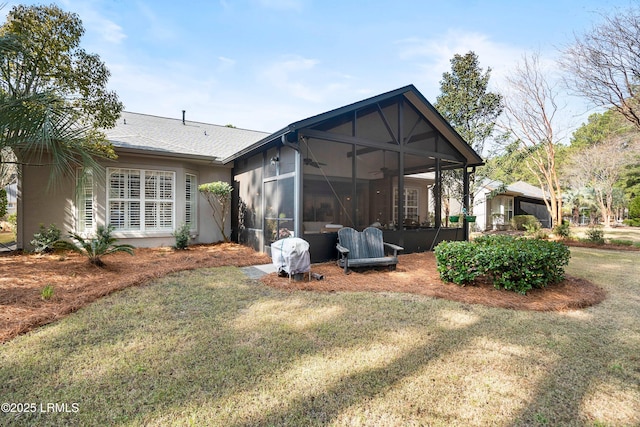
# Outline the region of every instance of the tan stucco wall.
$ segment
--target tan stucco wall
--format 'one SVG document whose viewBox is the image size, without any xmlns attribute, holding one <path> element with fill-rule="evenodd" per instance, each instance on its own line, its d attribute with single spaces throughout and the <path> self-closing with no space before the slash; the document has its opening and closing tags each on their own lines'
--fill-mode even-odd
<svg viewBox="0 0 640 427">
<path fill-rule="evenodd" d="M 24 167 L 19 185 L 20 199 L 18 205 L 18 242 L 20 247 L 28 250 L 32 248 L 30 242 L 41 223 L 47 225 L 54 223 L 65 234 L 75 228 L 75 177 L 67 177 L 51 188 L 47 188 L 49 177 L 49 169 L 45 167 Z M 197 176 L 198 184 L 215 181 L 231 182 L 231 169 L 202 162 L 169 159 L 160 157 L 154 158 L 121 154 L 117 161 L 104 162 L 105 170 L 101 177 L 94 177 L 94 217 L 97 224 L 105 224 L 107 216 L 106 207 L 107 198 L 105 189 L 106 169 L 110 167 L 170 171 L 175 172 L 175 227 L 184 222 L 185 200 L 185 175 L 189 173 Z M 198 193 L 197 230 L 191 243 L 214 243 L 222 240 L 222 235 L 213 221 L 212 210 L 206 200 Z M 143 234 L 139 232 L 118 232 L 113 235 L 119 239 L 137 247 L 173 246 L 176 242 L 170 231 Z M 230 218 L 226 218 L 227 235 L 230 235 Z"/>
<path fill-rule="evenodd" d="M 64 234 L 73 229 L 73 218 L 70 210 L 72 206 L 75 185 L 74 180 L 69 177 L 63 178 L 53 184 L 49 185 L 50 168 L 39 166 L 24 166 L 19 180 L 18 191 L 18 207 L 17 211 L 18 217 L 17 244 L 19 248 L 33 249 L 30 243 L 40 224 L 48 225 L 55 224 Z"/>
</svg>

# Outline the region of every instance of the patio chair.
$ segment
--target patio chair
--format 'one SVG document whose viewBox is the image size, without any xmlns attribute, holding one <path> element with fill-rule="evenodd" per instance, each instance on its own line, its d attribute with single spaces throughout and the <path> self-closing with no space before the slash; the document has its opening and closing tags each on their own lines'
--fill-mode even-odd
<svg viewBox="0 0 640 427">
<path fill-rule="evenodd" d="M 394 271 L 398 262 L 397 252 L 405 249 L 404 248 L 394 244 L 383 242 L 383 234 L 381 230 L 373 227 L 366 228 L 362 233 L 352 228 L 346 227 L 338 230 L 338 243 L 336 247 L 339 253 L 338 266 L 343 267 L 346 275 L 349 268 L 387 266 Z M 385 255 L 385 248 L 393 250 L 393 256 L 389 256 Z"/>
</svg>

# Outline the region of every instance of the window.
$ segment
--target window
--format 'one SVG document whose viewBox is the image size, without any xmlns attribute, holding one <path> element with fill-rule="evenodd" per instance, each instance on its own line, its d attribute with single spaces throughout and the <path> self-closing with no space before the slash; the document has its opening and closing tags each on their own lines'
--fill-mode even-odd
<svg viewBox="0 0 640 427">
<path fill-rule="evenodd" d="M 195 230 L 197 227 L 197 196 L 198 192 L 197 187 L 197 177 L 192 174 L 186 174 L 185 181 L 185 223 L 189 225 L 191 230 Z"/>
<path fill-rule="evenodd" d="M 507 198 L 505 208 L 505 217 L 506 221 L 510 221 L 513 218 L 514 214 L 514 199 L 512 198 Z"/>
<path fill-rule="evenodd" d="M 413 221 L 419 222 L 419 203 L 418 198 L 419 190 L 416 188 L 404 188 L 404 210 L 403 221 L 406 219 Z M 397 186 L 394 190 L 394 218 L 397 222 L 398 216 L 398 190 Z"/>
<path fill-rule="evenodd" d="M 77 181 L 76 196 L 76 231 L 79 233 L 83 233 L 94 229 L 93 177 L 92 170 L 85 171 L 79 170 L 78 169 L 76 183 Z"/>
<path fill-rule="evenodd" d="M 108 222 L 117 230 L 125 231 L 130 230 L 149 231 L 174 230 L 174 200 L 175 176 L 174 172 L 162 171 L 152 171 L 132 169 L 108 169 Z"/>
</svg>

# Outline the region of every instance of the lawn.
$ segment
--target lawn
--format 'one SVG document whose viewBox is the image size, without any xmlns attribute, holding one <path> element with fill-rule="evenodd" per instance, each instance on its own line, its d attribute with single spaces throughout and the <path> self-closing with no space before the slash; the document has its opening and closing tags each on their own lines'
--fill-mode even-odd
<svg viewBox="0 0 640 427">
<path fill-rule="evenodd" d="M 603 228 L 604 234 L 604 238 L 608 241 L 612 239 L 623 240 L 627 240 L 640 245 L 640 227 L 620 227 L 618 228 Z M 589 227 L 572 227 L 571 231 L 575 237 L 586 238 Z"/>
<path fill-rule="evenodd" d="M 637 273 L 640 252 L 572 248 L 572 260 L 567 273 L 589 279 L 607 290 L 608 298 L 599 304 L 579 311 L 551 312 L 518 311 L 457 302 L 420 295 L 384 292 L 317 292 L 276 289 L 245 278 L 239 269 L 230 266 L 171 274 L 146 286 L 131 287 L 106 297 L 57 322 L 8 341 L 0 347 L 0 394 L 3 402 L 35 403 L 36 413 L 1 413 L 0 425 L 263 425 L 410 425 L 511 426 L 528 425 L 624 426 L 640 424 L 640 280 Z"/>
<path fill-rule="evenodd" d="M 15 237 L 13 232 L 0 232 L 0 244 L 6 244 L 11 243 L 15 241 Z"/>
</svg>

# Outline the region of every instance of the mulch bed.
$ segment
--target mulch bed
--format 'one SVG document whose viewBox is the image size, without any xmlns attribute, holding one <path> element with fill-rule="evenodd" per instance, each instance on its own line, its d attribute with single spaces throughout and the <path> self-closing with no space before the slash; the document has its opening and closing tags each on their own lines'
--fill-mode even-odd
<svg viewBox="0 0 640 427">
<path fill-rule="evenodd" d="M 569 276 L 563 282 L 550 285 L 544 289 L 535 289 L 522 296 L 512 291 L 498 290 L 486 281 L 478 281 L 472 285 L 464 286 L 441 282 L 437 272 L 434 252 L 399 255 L 399 263 L 395 271 L 381 270 L 366 270 L 359 272 L 354 271 L 346 275 L 334 262 L 312 265 L 312 273 L 322 274 L 324 279 L 308 281 L 306 275 L 304 281 L 296 281 L 273 274 L 263 277 L 262 282 L 270 286 L 282 289 L 331 292 L 342 291 L 395 292 L 411 293 L 452 300 L 471 304 L 475 304 L 519 310 L 548 311 L 561 311 L 578 309 L 597 304 L 605 299 L 606 293 L 603 289 L 585 280 Z"/>
<path fill-rule="evenodd" d="M 108 294 L 131 286 L 140 285 L 173 272 L 206 267 L 259 265 L 272 263 L 270 258 L 247 247 L 231 243 L 212 245 L 195 245 L 184 251 L 177 251 L 170 248 L 136 249 L 134 256 L 119 253 L 104 258 L 106 268 L 91 266 L 84 257 L 73 253 L 45 255 L 19 254 L 0 256 L 0 343 L 40 326 L 61 318 Z M 605 297 L 605 291 L 585 280 L 569 277 L 565 281 L 542 290 L 535 290 L 523 296 L 511 292 L 496 290 L 491 284 L 482 282 L 466 287 L 445 283 L 439 279 L 433 253 L 426 253 L 402 255 L 396 272 L 371 270 L 346 275 L 334 262 L 312 265 L 312 272 L 324 275 L 324 279 L 298 282 L 272 274 L 261 279 L 264 284 L 280 289 L 328 292 L 341 291 L 402 292 L 419 294 L 469 303 L 520 310 L 552 311 L 577 309 L 600 303 Z M 53 286 L 54 294 L 50 300 L 42 300 L 41 293 L 46 284 Z"/>
<path fill-rule="evenodd" d="M 48 255 L 21 254 L 0 256 L 0 343 L 40 326 L 54 321 L 67 315 L 110 293 L 132 286 L 143 284 L 173 272 L 198 268 L 228 266 L 243 266 L 270 263 L 271 259 L 265 254 L 257 253 L 251 248 L 230 243 L 211 245 L 195 245 L 182 252 L 168 248 L 136 248 L 134 257 L 124 253 L 117 253 L 104 258 L 106 268 L 99 268 L 89 264 L 86 258 L 74 253 L 64 253 Z M 54 296 L 46 301 L 41 298 L 41 291 L 47 284 L 54 287 Z"/>
</svg>

